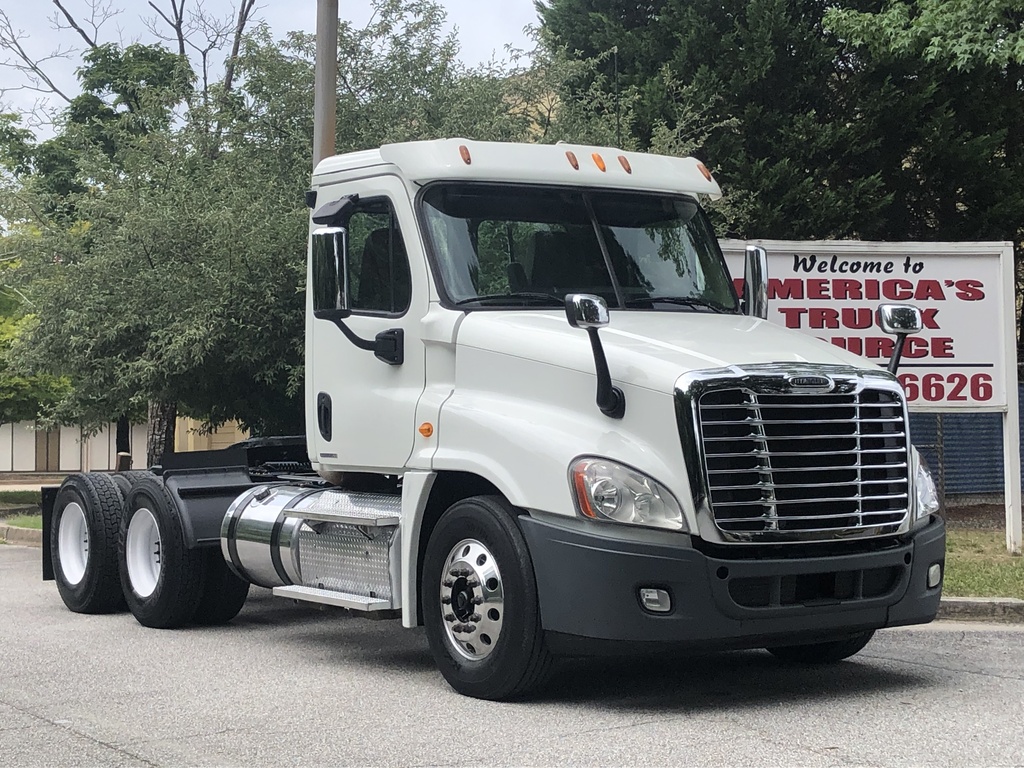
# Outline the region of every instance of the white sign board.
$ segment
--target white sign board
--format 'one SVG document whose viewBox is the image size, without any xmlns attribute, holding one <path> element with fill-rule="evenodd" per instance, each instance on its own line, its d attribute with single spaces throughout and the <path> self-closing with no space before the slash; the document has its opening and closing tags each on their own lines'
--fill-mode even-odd
<svg viewBox="0 0 1024 768">
<path fill-rule="evenodd" d="M 1003 413 L 1004 476 L 1007 549 L 1019 554 L 1022 546 L 1021 475 L 1017 396 L 1017 377 L 1013 249 L 1011 243 L 880 243 L 849 241 L 749 241 L 768 251 L 769 321 L 813 335 L 885 366 L 895 343 L 878 328 L 874 312 L 879 303 L 910 303 L 923 310 L 924 332 L 906 339 L 899 374 L 911 411 L 997 411 Z M 746 241 L 724 240 L 720 242 L 731 273 L 741 293 Z"/>
<path fill-rule="evenodd" d="M 877 327 L 875 310 L 880 303 L 910 303 L 922 309 L 925 331 L 906 340 L 899 372 L 912 411 L 1005 411 L 1008 404 L 1007 381 L 1016 383 L 1014 321 L 1011 243 L 875 243 L 848 241 L 750 241 L 768 251 L 769 320 L 815 336 L 885 366 L 896 342 Z M 744 241 L 725 240 L 721 243 L 732 275 L 742 284 Z"/>
</svg>

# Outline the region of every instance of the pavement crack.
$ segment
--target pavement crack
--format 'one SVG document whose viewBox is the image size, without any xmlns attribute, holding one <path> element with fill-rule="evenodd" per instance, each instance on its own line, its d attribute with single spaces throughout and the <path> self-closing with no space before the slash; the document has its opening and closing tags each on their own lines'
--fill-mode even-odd
<svg viewBox="0 0 1024 768">
<path fill-rule="evenodd" d="M 160 768 L 159 764 L 151 761 L 116 744 L 104 741 L 69 725 L 34 712 L 7 700 L 0 700 L 1 703 L 22 714 L 52 726 L 69 732 L 82 739 L 112 751 L 130 759 L 137 761 L 154 768 Z"/>
<path fill-rule="evenodd" d="M 991 673 L 983 671 L 955 668 L 925 662 L 868 654 L 861 652 L 858 657 L 868 658 L 902 664 L 906 664 L 923 667 L 930 669 L 954 673 L 959 673 L 1019 682 L 1024 682 L 1024 677 Z"/>
</svg>

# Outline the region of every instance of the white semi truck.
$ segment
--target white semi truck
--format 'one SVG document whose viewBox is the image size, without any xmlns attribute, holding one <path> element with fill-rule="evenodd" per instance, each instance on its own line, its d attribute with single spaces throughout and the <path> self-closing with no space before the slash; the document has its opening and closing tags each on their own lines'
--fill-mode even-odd
<svg viewBox="0 0 1024 768">
<path fill-rule="evenodd" d="M 43 566 L 71 610 L 96 613 L 126 606 L 147 627 L 226 623 L 241 609 L 251 582 L 288 599 L 338 606 L 360 615 L 400 618 L 403 627 L 423 625 L 439 669 L 454 689 L 470 696 L 505 700 L 538 686 L 556 655 L 763 647 L 789 661 L 834 662 L 854 654 L 881 628 L 928 622 L 935 617 L 941 592 L 945 538 L 932 478 L 909 439 L 906 400 L 893 374 L 845 351 L 767 322 L 763 250 L 748 248 L 744 288 L 738 296 L 699 200 L 720 196 L 719 185 L 698 161 L 568 144 L 548 146 L 441 140 L 391 145 L 323 160 L 313 174 L 307 281 L 305 438 L 252 439 L 223 451 L 170 455 L 149 472 L 77 474 L 43 495 L 48 542 Z M 912 306 L 881 306 L 878 323 L 901 340 L 921 325 Z"/>
</svg>

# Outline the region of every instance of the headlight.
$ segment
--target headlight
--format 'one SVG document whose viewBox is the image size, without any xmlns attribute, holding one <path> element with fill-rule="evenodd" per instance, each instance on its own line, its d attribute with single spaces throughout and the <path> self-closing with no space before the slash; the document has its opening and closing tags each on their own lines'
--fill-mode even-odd
<svg viewBox="0 0 1024 768">
<path fill-rule="evenodd" d="M 916 454 L 916 463 L 915 485 L 916 493 L 916 518 L 920 519 L 939 512 L 940 505 L 936 486 L 926 461 L 922 455 Z"/>
<path fill-rule="evenodd" d="M 611 461 L 594 458 L 584 458 L 575 462 L 570 468 L 570 477 L 578 510 L 581 515 L 591 519 L 677 530 L 684 530 L 684 525 L 681 507 L 669 490 L 653 479 L 631 468 Z"/>
</svg>

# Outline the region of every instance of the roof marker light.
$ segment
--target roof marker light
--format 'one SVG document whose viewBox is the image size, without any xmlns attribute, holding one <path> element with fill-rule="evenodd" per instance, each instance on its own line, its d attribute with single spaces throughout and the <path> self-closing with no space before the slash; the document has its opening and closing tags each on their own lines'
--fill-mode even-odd
<svg viewBox="0 0 1024 768">
<path fill-rule="evenodd" d="M 598 168 L 602 172 L 606 172 L 606 166 L 604 161 L 600 154 L 596 153 L 592 153 L 592 158 Z"/>
<path fill-rule="evenodd" d="M 470 153 L 468 147 L 464 145 L 460 145 L 459 149 L 460 155 L 465 164 L 470 165 L 472 161 Z"/>
<path fill-rule="evenodd" d="M 704 177 L 708 182 L 713 182 L 713 178 L 711 173 L 708 169 L 702 162 L 698 161 L 697 164 L 697 168 Z"/>
<path fill-rule="evenodd" d="M 571 165 L 575 170 L 579 170 L 579 163 L 575 155 L 572 151 L 566 151 L 566 156 L 568 160 Z"/>
<path fill-rule="evenodd" d="M 631 175 L 632 171 L 629 161 L 624 155 L 619 155 L 618 160 L 620 164 L 627 173 Z"/>
</svg>

